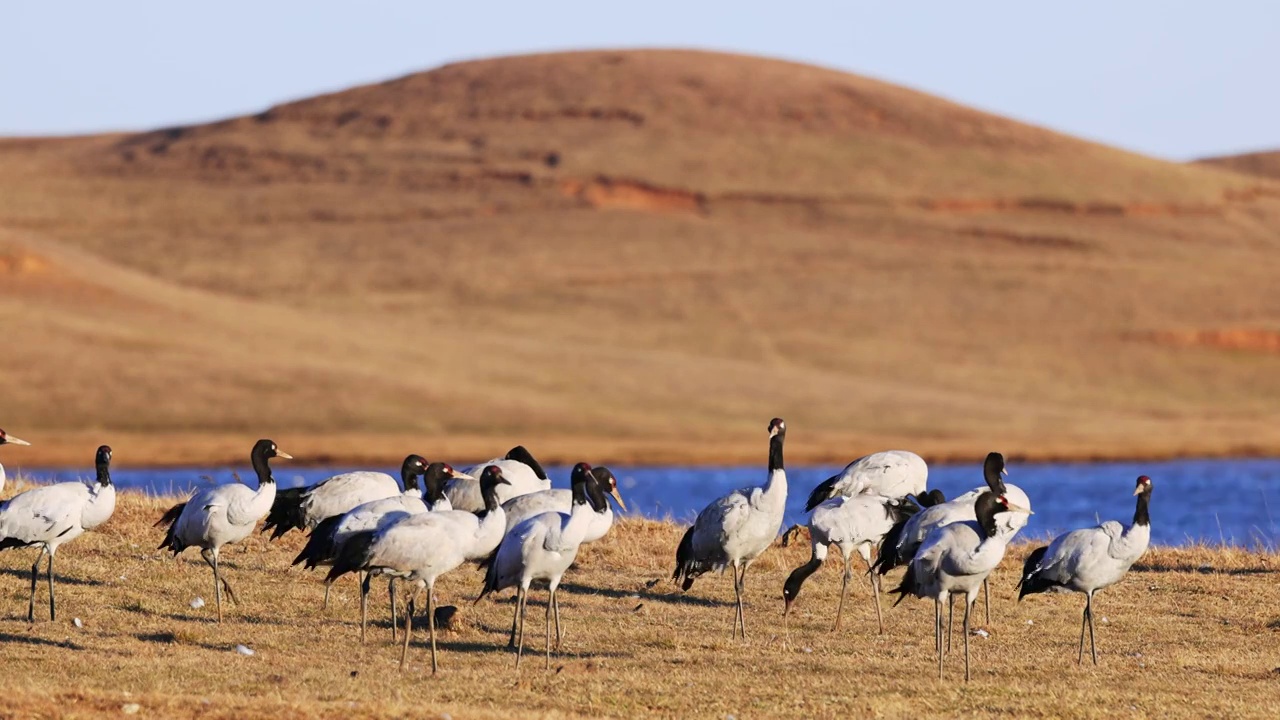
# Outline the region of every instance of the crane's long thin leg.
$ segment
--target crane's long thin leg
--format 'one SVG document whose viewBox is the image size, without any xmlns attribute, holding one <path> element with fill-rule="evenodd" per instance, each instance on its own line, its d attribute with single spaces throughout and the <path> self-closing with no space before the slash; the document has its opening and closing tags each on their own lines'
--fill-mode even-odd
<svg viewBox="0 0 1280 720">
<path fill-rule="evenodd" d="M 870 549 L 864 545 L 860 551 L 870 576 L 870 581 L 876 612 L 879 634 L 883 634 L 883 621 L 880 597 L 880 585 L 877 573 L 872 570 L 872 561 Z"/>
<path fill-rule="evenodd" d="M 528 590 L 522 586 L 518 595 L 518 605 L 517 610 L 519 617 L 519 629 L 517 643 L 517 653 L 516 668 L 518 671 L 522 655 L 524 642 L 525 616 L 525 612 L 527 605 L 527 598 Z"/>
<path fill-rule="evenodd" d="M 39 553 L 32 567 L 30 594 L 28 614 L 28 623 L 34 623 L 34 602 L 37 588 L 39 567 L 47 548 L 42 545 Z"/>
<path fill-rule="evenodd" d="M 970 678 L 969 649 L 970 621 L 970 614 L 973 603 L 966 594 L 965 601 L 965 608 L 962 628 L 964 635 L 965 671 L 965 683 L 969 682 Z"/>
<path fill-rule="evenodd" d="M 517 634 L 520 611 L 520 592 L 518 589 L 513 615 L 512 625 L 508 644 L 508 648 L 515 648 L 517 641 Z"/>
<path fill-rule="evenodd" d="M 223 619 L 221 604 L 221 592 L 222 586 L 219 572 L 217 555 L 211 550 L 207 548 L 201 551 L 202 556 L 212 569 L 213 573 L 215 589 L 215 599 L 217 615 L 217 620 L 220 624 Z"/>
<path fill-rule="evenodd" d="M 949 594 L 948 599 L 947 621 L 946 634 L 945 653 L 949 654 L 952 645 L 953 625 L 955 594 Z"/>
<path fill-rule="evenodd" d="M 389 590 L 392 637 L 394 643 L 396 641 L 397 609 L 395 586 L 396 580 L 394 576 L 389 579 Z"/>
<path fill-rule="evenodd" d="M 330 591 L 331 587 L 331 583 L 326 580 L 324 590 L 324 596 L 322 606 L 322 610 L 327 610 L 329 602 Z"/>
<path fill-rule="evenodd" d="M 544 671 L 549 672 L 550 667 L 551 645 L 551 626 L 552 606 L 554 602 L 555 589 L 550 589 L 545 612 L 544 631 L 544 640 L 545 660 Z"/>
<path fill-rule="evenodd" d="M 415 599 L 419 588 L 415 587 L 410 597 L 407 610 L 405 616 L 404 639 L 400 661 L 400 669 L 404 667 L 410 642 L 412 627 L 412 619 Z"/>
<path fill-rule="evenodd" d="M 1082 613 L 1078 657 L 1078 665 L 1082 664 L 1084 640 L 1085 640 L 1086 625 L 1089 615 L 1089 605 L 1087 600 L 1086 606 Z"/>
<path fill-rule="evenodd" d="M 848 583 L 852 574 L 850 564 L 850 558 L 844 557 L 844 573 L 842 581 L 841 594 L 839 600 L 836 621 L 832 632 L 836 632 L 841 629 L 842 613 L 848 591 Z"/>
<path fill-rule="evenodd" d="M 943 677 L 943 647 L 942 604 L 941 597 L 935 597 L 935 632 L 936 646 L 938 665 L 938 675 L 940 681 Z"/>
<path fill-rule="evenodd" d="M 985 622 L 988 627 L 991 623 L 991 609 L 989 587 L 989 580 L 984 578 L 983 584 L 984 600 Z"/>
<path fill-rule="evenodd" d="M 1094 622 L 1094 618 L 1091 607 L 1092 593 L 1088 593 L 1086 606 L 1088 615 L 1091 652 L 1093 664 L 1096 666 L 1098 663 L 1096 651 Z"/>
<path fill-rule="evenodd" d="M 438 669 L 436 635 L 435 613 L 434 584 L 428 586 L 427 590 L 428 596 L 428 611 L 431 643 L 432 661 L 432 674 L 435 675 Z"/>
<path fill-rule="evenodd" d="M 552 605 L 556 635 L 556 639 L 554 649 L 559 653 L 561 646 L 562 638 L 558 599 L 558 593 L 552 593 Z"/>
<path fill-rule="evenodd" d="M 739 625 L 742 615 L 741 588 L 739 581 L 739 571 L 738 564 L 735 562 L 732 567 L 735 595 L 735 613 L 734 624 L 731 636 L 731 640 L 736 640 Z"/>
<path fill-rule="evenodd" d="M 366 640 L 366 635 L 368 611 L 368 595 L 370 591 L 371 581 L 372 574 L 366 573 L 361 581 L 359 586 L 360 594 L 361 630 L 360 635 L 362 645 Z"/>
<path fill-rule="evenodd" d="M 55 555 L 54 551 L 50 551 L 48 556 L 47 577 L 49 592 L 50 614 L 50 621 L 56 620 L 56 604 L 54 588 L 54 579 L 53 568 Z"/>
<path fill-rule="evenodd" d="M 745 576 L 750 564 L 750 560 L 743 565 L 740 582 L 741 587 L 739 595 L 739 610 L 742 638 L 744 641 L 748 638 L 745 627 L 745 610 L 743 605 L 745 594 Z"/>
</svg>

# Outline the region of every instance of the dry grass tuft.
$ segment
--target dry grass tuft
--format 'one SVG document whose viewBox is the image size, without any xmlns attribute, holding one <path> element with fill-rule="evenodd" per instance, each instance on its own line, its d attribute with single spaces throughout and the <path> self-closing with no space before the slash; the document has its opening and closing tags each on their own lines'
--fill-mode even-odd
<svg viewBox="0 0 1280 720">
<path fill-rule="evenodd" d="M 808 559 L 803 542 L 769 551 L 748 575 L 749 642 L 730 642 L 732 592 L 726 578 L 706 577 L 684 595 L 667 580 L 681 528 L 664 522 L 626 520 L 608 537 L 586 548 L 562 588 L 566 646 L 546 675 L 541 669 L 540 605 L 530 609 L 531 661 L 518 675 L 504 643 L 512 606 L 509 597 L 471 606 L 481 575 L 463 568 L 441 581 L 441 603 L 458 605 L 458 629 L 441 635 L 442 673 L 431 678 L 425 637 L 416 635 L 407 670 L 399 673 L 387 626 L 384 593 L 376 593 L 370 643 L 359 645 L 355 583 L 336 585 L 329 611 L 320 610 L 321 577 L 287 567 L 304 538 L 296 534 L 272 545 L 259 536 L 226 551 L 226 573 L 244 600 L 221 626 L 212 621 L 211 574 L 193 552 L 174 561 L 154 550 L 161 534 L 150 526 L 170 501 L 123 493 L 116 516 L 105 528 L 65 547 L 59 556 L 60 621 L 25 624 L 27 550 L 1 554 L 0 635 L 5 672 L 0 677 L 0 715 L 7 717 L 83 717 L 118 714 L 135 703 L 140 717 L 393 717 L 450 714 L 453 718 L 629 716 L 773 717 L 1274 717 L 1275 669 L 1275 556 L 1202 547 L 1154 550 L 1122 584 L 1098 595 L 1100 667 L 1074 665 L 1080 597 L 1037 596 L 1015 604 L 1015 571 L 1030 545 L 1016 546 L 994 578 L 995 608 L 989 638 L 973 637 L 974 682 L 963 686 L 958 658 L 949 659 L 944 683 L 933 679 L 930 605 L 911 601 L 886 612 L 886 635 L 876 636 L 866 583 L 855 583 L 843 633 L 830 633 L 840 576 L 833 563 L 806 584 L 786 634 L 781 624 L 780 588 L 786 572 Z M 189 605 L 196 596 L 211 601 L 198 611 Z M 254 656 L 236 654 L 238 643 L 251 647 Z"/>
</svg>

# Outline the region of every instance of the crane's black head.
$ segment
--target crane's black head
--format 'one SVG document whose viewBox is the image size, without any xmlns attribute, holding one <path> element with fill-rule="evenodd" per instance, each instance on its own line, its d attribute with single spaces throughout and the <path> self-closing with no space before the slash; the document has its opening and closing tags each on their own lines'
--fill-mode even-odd
<svg viewBox="0 0 1280 720">
<path fill-rule="evenodd" d="M 21 445 L 25 446 L 30 444 L 28 442 L 7 434 L 3 429 L 0 429 L 0 445 L 8 444 Z"/>
<path fill-rule="evenodd" d="M 500 505 L 497 498 L 497 489 L 499 485 L 510 485 L 509 481 L 505 478 L 500 468 L 494 464 L 485 467 L 481 475 L 480 482 L 481 493 L 484 500 L 487 512 L 491 512 L 497 509 Z"/>
<path fill-rule="evenodd" d="M 258 477 L 260 483 L 269 483 L 274 482 L 268 462 L 271 458 L 292 459 L 292 456 L 279 450 L 275 442 L 269 439 L 260 439 L 255 445 L 251 453 L 251 463 Z"/>
<path fill-rule="evenodd" d="M 577 505 L 592 502 L 594 508 L 595 506 L 588 493 L 589 488 L 596 484 L 594 478 L 591 473 L 592 469 L 590 465 L 584 462 L 579 462 L 572 468 L 571 477 L 572 504 Z"/>
<path fill-rule="evenodd" d="M 984 479 L 992 491 L 1000 495 L 1004 494 L 1006 489 L 1004 484 L 1003 477 L 1008 475 L 1004 456 L 998 452 L 991 452 L 987 456 L 984 462 Z"/>
<path fill-rule="evenodd" d="M 619 492 L 616 478 L 608 468 L 603 466 L 597 466 L 590 471 L 594 480 L 594 484 L 601 493 L 612 496 L 622 510 L 627 510 L 626 506 Z"/>
<path fill-rule="evenodd" d="M 97 480 L 99 484 L 105 486 L 111 484 L 109 472 L 109 468 L 112 457 L 112 451 L 110 447 L 106 445 L 102 445 L 96 450 L 95 463 L 97 474 Z"/>
<path fill-rule="evenodd" d="M 415 454 L 409 454 L 402 463 L 401 472 L 401 477 L 403 485 L 406 491 L 419 488 L 418 479 L 424 475 L 427 469 L 427 461 L 420 456 Z"/>
<path fill-rule="evenodd" d="M 786 427 L 784 420 L 780 418 L 775 417 L 770 422 L 768 426 L 768 431 L 771 438 L 785 435 Z"/>
<path fill-rule="evenodd" d="M 946 502 L 944 493 L 939 489 L 935 488 L 925 493 L 922 497 L 918 498 L 921 502 L 922 507 L 930 507 L 942 504 Z"/>
<path fill-rule="evenodd" d="M 1137 478 L 1135 489 L 1133 495 L 1145 495 L 1149 497 L 1152 491 L 1152 479 L 1145 475 L 1142 475 Z"/>
<path fill-rule="evenodd" d="M 445 497 L 444 490 L 449 479 L 454 478 L 457 474 L 449 464 L 441 462 L 434 462 L 429 465 L 424 472 L 425 497 L 426 503 L 433 505 Z"/>
<path fill-rule="evenodd" d="M 975 502 L 975 514 L 977 522 L 984 532 L 985 537 L 992 537 L 996 535 L 997 531 L 995 520 L 995 515 L 1008 510 L 1008 500 L 1003 496 L 990 491 L 985 491 L 978 496 Z"/>
</svg>

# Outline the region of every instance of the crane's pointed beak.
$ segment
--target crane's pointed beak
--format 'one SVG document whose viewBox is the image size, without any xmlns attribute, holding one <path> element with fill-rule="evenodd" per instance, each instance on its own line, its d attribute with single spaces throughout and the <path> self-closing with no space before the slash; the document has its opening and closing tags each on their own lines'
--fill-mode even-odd
<svg viewBox="0 0 1280 720">
<path fill-rule="evenodd" d="M 290 460 L 294 459 L 293 456 L 278 449 L 277 448 L 275 457 L 279 459 L 283 459 Z"/>
<path fill-rule="evenodd" d="M 1002 468 L 1001 471 L 1001 475 L 1005 477 L 1009 477 L 1009 473 L 1007 468 Z"/>
<path fill-rule="evenodd" d="M 1021 512 L 1025 513 L 1029 515 L 1033 515 L 1034 513 L 1032 510 L 1013 503 L 1007 503 L 1007 512 Z"/>
<path fill-rule="evenodd" d="M 15 437 L 10 435 L 6 437 L 6 444 L 12 444 L 26 446 L 30 446 L 30 443 L 24 440 Z"/>
<path fill-rule="evenodd" d="M 622 497 L 616 487 L 611 489 L 609 493 L 614 499 L 618 504 L 622 511 L 628 510 Z"/>
<path fill-rule="evenodd" d="M 1138 485 L 1135 489 L 1132 495 L 1135 496 L 1141 495 L 1144 489 L 1144 486 Z M 12 441 L 12 439 L 9 440 Z"/>
</svg>

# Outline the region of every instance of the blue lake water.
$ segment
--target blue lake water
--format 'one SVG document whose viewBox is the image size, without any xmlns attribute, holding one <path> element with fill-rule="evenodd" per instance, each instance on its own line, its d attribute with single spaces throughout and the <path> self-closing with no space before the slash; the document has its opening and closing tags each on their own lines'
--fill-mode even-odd
<svg viewBox="0 0 1280 720">
<path fill-rule="evenodd" d="M 1035 512 L 1023 536 L 1044 537 L 1111 519 L 1130 521 L 1135 503 L 1131 495 L 1137 475 L 1151 475 L 1155 485 L 1151 506 L 1153 540 L 1161 545 L 1179 545 L 1197 541 L 1274 549 L 1280 536 L 1280 459 L 1257 460 L 1183 460 L 1151 462 L 1077 463 L 1011 463 L 1008 481 L 1021 487 L 1031 498 Z M 612 467 L 630 511 L 647 517 L 689 522 L 703 506 L 730 489 L 764 482 L 764 467 Z M 233 469 L 250 484 L 256 482 L 249 468 L 165 469 L 132 470 L 121 466 L 111 473 L 118 486 L 158 494 L 183 494 L 210 478 L 218 482 L 231 482 Z M 804 522 L 803 504 L 811 488 L 840 469 L 835 467 L 797 467 L 788 469 L 789 493 L 787 524 Z M 929 483 L 951 497 L 982 484 L 980 464 L 930 466 Z M 275 474 L 281 488 L 314 483 L 349 468 L 291 468 L 280 462 Z M 22 474 L 38 483 L 91 477 L 86 469 L 25 469 Z M 568 486 L 568 469 L 560 467 L 547 470 L 555 486 Z M 397 469 L 384 469 L 397 477 Z"/>
</svg>

